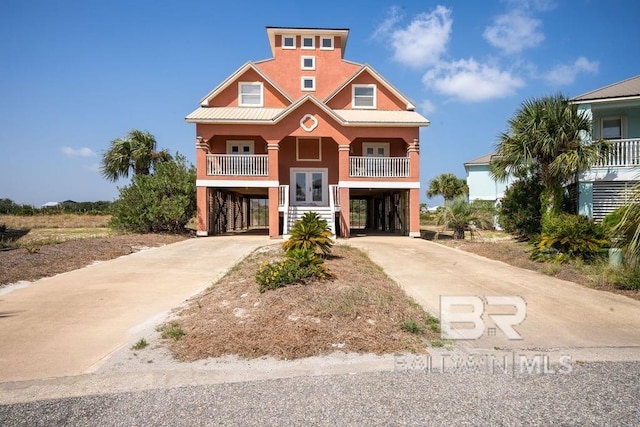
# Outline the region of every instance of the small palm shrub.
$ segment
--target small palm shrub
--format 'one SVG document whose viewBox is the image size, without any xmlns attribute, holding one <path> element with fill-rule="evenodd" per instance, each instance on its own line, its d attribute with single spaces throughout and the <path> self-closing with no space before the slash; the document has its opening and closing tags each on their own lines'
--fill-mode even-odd
<svg viewBox="0 0 640 427">
<path fill-rule="evenodd" d="M 605 238 L 605 234 L 602 226 L 593 222 L 584 216 L 560 213 L 562 214 L 550 214 L 544 217 L 542 225 L 542 232 L 538 241 L 535 241 L 531 256 L 533 260 L 544 261 L 565 262 L 571 259 L 579 258 L 585 261 L 591 261 L 602 255 L 609 243 Z"/>
<path fill-rule="evenodd" d="M 304 249 L 309 250 L 315 253 L 320 250 L 324 256 L 330 253 L 333 242 L 331 238 L 332 234 L 326 220 L 322 219 L 316 212 L 306 212 L 293 226 L 290 233 L 290 237 L 283 245 L 283 249 L 288 252 L 293 249 Z"/>
<path fill-rule="evenodd" d="M 446 202 L 443 208 L 436 213 L 437 225 L 442 225 L 453 230 L 453 239 L 465 239 L 465 231 L 471 223 L 480 228 L 487 228 L 493 225 L 494 210 L 490 207 L 482 203 L 468 203 L 464 197 L 460 197 L 450 202 Z"/>
<path fill-rule="evenodd" d="M 278 262 L 274 262 L 270 263 L 266 262 L 260 267 L 256 275 L 256 279 L 261 293 L 271 289 L 275 289 L 295 283 L 306 283 L 311 280 L 324 280 L 332 278 L 333 274 L 327 269 L 322 258 L 309 249 L 303 249 L 295 248 L 287 252 L 284 259 Z"/>
</svg>

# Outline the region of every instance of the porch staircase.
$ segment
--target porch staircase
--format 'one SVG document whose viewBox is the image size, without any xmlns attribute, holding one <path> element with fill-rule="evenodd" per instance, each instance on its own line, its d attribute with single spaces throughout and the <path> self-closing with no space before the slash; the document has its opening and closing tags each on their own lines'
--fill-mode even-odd
<svg viewBox="0 0 640 427">
<path fill-rule="evenodd" d="M 301 218 L 306 213 L 312 211 L 317 213 L 321 218 L 326 220 L 334 237 L 336 236 L 335 221 L 335 212 L 333 207 L 329 206 L 324 207 L 290 206 L 288 212 L 287 218 L 284 225 L 284 235 L 289 235 L 291 229 L 294 223 Z"/>
</svg>

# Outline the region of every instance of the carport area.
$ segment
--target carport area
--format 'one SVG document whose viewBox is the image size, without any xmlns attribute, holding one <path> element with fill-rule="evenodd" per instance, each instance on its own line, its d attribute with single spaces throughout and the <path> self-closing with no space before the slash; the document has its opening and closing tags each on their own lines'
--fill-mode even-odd
<svg viewBox="0 0 640 427">
<path fill-rule="evenodd" d="M 245 188 L 229 189 L 207 188 L 207 202 L 209 223 L 208 228 L 209 235 L 216 235 L 237 232 L 244 232 L 251 231 L 255 233 L 268 235 L 269 226 L 269 204 L 267 188 Z"/>
<path fill-rule="evenodd" d="M 382 234 L 409 235 L 409 191 L 405 189 L 350 189 L 349 207 L 351 236 L 356 236 L 360 234 Z"/>
</svg>

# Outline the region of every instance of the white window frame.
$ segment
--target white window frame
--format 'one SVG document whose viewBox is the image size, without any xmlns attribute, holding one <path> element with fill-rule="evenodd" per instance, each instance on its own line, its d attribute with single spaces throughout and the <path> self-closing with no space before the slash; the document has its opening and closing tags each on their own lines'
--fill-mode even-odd
<svg viewBox="0 0 640 427">
<path fill-rule="evenodd" d="M 301 79 L 301 90 L 304 91 L 315 91 L 316 89 L 316 78 L 313 76 L 302 76 Z M 310 88 L 305 87 L 305 84 L 304 84 L 306 80 L 308 80 L 312 82 L 312 87 Z"/>
<path fill-rule="evenodd" d="M 316 68 L 316 61 L 315 56 L 301 56 L 301 70 L 315 70 Z M 312 61 L 312 65 L 309 67 L 305 67 L 305 59 L 309 59 Z"/>
<path fill-rule="evenodd" d="M 315 48 L 315 36 L 301 36 L 301 49 L 306 50 L 314 50 Z M 304 42 L 305 40 L 306 39 L 311 39 L 311 46 L 305 46 Z"/>
<path fill-rule="evenodd" d="M 263 107 L 264 99 L 264 86 L 262 82 L 238 82 L 238 105 L 241 107 Z M 243 98 L 242 87 L 245 86 L 260 86 L 260 100 L 258 104 L 246 103 L 243 102 Z"/>
<path fill-rule="evenodd" d="M 377 109 L 377 89 L 376 84 L 352 84 L 352 109 Z M 361 87 L 373 88 L 373 93 L 372 97 L 373 105 L 371 106 L 360 106 L 356 105 L 356 97 L 355 93 L 357 88 L 363 88 Z"/>
<path fill-rule="evenodd" d="M 626 116 L 611 116 L 601 117 L 599 121 L 600 129 L 600 137 L 604 139 L 604 121 L 611 120 L 620 120 L 620 138 L 611 139 L 611 140 L 626 139 Z"/>
<path fill-rule="evenodd" d="M 321 36 L 320 41 L 320 50 L 334 50 L 334 37 L 332 36 Z M 330 45 L 329 47 L 325 47 L 324 44 L 324 40 L 330 40 Z"/>
<path fill-rule="evenodd" d="M 282 43 L 281 41 L 282 49 L 296 50 L 296 36 L 294 35 L 290 35 L 286 34 L 288 35 L 282 35 Z M 288 39 L 286 38 L 291 38 L 293 41 L 293 45 L 291 46 L 286 46 L 285 43 L 285 39 Z"/>
<path fill-rule="evenodd" d="M 384 156 L 382 157 L 389 157 L 390 151 L 390 143 L 388 142 L 363 142 L 362 147 L 362 156 L 366 158 L 366 152 L 367 148 L 373 148 L 375 153 L 376 152 L 378 148 L 383 148 L 384 152 Z M 377 157 L 379 156 L 375 156 L 373 157 Z"/>
<path fill-rule="evenodd" d="M 322 137 L 296 137 L 296 161 L 305 161 L 322 162 Z M 301 142 L 307 140 L 318 140 L 318 158 L 300 158 L 300 151 L 299 146 Z"/>
<path fill-rule="evenodd" d="M 254 150 L 255 144 L 253 140 L 227 140 L 226 142 L 227 154 L 234 154 L 231 149 L 233 145 L 244 146 L 249 146 L 249 153 L 247 154 L 254 154 L 255 152 Z M 243 154 L 242 152 L 238 152 L 237 154 Z"/>
</svg>

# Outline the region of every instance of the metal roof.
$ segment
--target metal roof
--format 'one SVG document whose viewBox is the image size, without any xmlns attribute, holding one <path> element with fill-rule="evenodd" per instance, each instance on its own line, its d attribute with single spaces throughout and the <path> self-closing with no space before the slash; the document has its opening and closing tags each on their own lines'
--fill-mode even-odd
<svg viewBox="0 0 640 427">
<path fill-rule="evenodd" d="M 580 101 L 600 100 L 621 98 L 640 97 L 640 75 L 618 82 L 586 93 L 570 99 L 573 102 L 580 103 Z"/>
<path fill-rule="evenodd" d="M 284 110 L 284 108 L 262 108 L 240 107 L 201 107 L 190 113 L 186 118 L 186 122 L 210 122 L 214 121 L 223 123 L 230 121 L 234 122 L 241 121 L 254 121 L 263 122 L 272 120 Z"/>
<path fill-rule="evenodd" d="M 496 155 L 496 154 L 497 153 L 494 152 L 487 154 L 474 159 L 470 161 L 464 163 L 464 165 L 476 165 L 489 164 L 491 160 L 492 157 Z"/>
<path fill-rule="evenodd" d="M 398 110 L 399 111 L 383 110 L 349 109 L 339 110 L 337 109 L 333 111 L 348 123 L 377 124 L 414 125 L 417 126 L 427 126 L 431 123 L 420 114 L 414 111 Z"/>
</svg>

